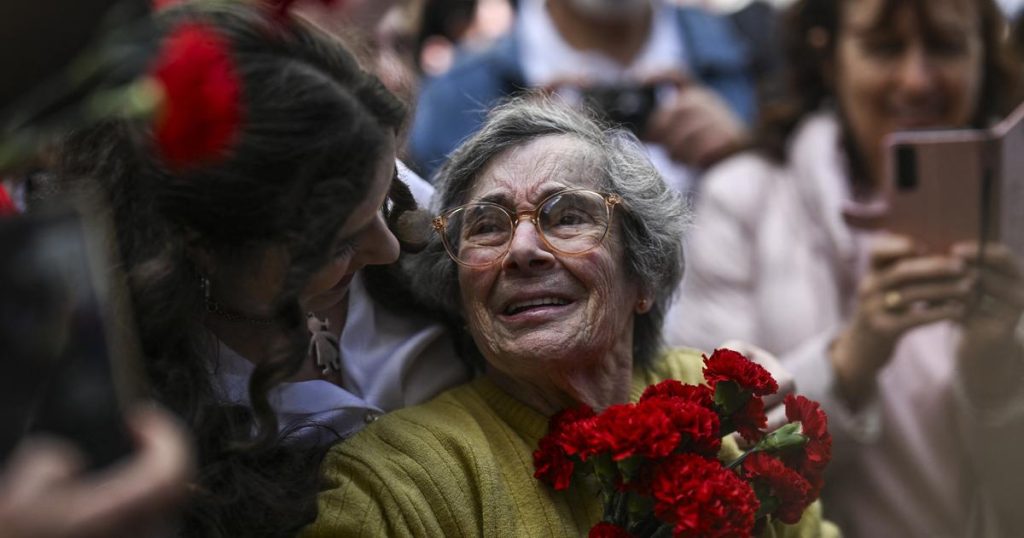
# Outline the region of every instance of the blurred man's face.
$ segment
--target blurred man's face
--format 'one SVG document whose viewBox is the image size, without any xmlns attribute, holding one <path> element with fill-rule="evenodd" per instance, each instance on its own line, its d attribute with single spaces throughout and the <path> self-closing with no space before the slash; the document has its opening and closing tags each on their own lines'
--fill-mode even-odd
<svg viewBox="0 0 1024 538">
<path fill-rule="evenodd" d="M 652 0 L 566 0 L 566 3 L 579 13 L 600 20 L 620 20 L 625 17 L 630 18 L 643 16 L 650 5 Z"/>
</svg>

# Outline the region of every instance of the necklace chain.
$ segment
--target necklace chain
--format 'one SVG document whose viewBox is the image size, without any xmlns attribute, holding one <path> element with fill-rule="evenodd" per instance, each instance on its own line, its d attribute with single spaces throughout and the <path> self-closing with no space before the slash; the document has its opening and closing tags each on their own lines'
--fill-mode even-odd
<svg viewBox="0 0 1024 538">
<path fill-rule="evenodd" d="M 207 312 L 214 314 L 227 321 L 234 322 L 239 322 L 266 325 L 274 324 L 277 320 L 273 318 L 247 316 L 243 314 L 223 308 L 219 303 L 210 299 L 206 299 L 205 303 Z"/>
</svg>

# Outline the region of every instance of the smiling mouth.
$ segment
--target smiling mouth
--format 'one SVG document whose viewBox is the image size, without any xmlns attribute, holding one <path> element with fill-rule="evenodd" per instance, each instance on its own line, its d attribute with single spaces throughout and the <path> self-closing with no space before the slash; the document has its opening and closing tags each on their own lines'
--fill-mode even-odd
<svg viewBox="0 0 1024 538">
<path fill-rule="evenodd" d="M 530 310 L 548 306 L 563 306 L 571 303 L 568 300 L 554 297 L 547 297 L 512 303 L 504 309 L 503 314 L 508 315 L 515 315 Z"/>
</svg>

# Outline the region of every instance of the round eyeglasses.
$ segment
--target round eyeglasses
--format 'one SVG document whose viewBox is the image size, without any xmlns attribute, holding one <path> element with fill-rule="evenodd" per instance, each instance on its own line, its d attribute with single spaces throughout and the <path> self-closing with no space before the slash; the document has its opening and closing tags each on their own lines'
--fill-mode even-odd
<svg viewBox="0 0 1024 538">
<path fill-rule="evenodd" d="M 516 214 L 505 207 L 491 202 L 475 202 L 452 208 L 433 219 L 433 227 L 441 236 L 444 246 L 453 260 L 468 267 L 484 267 L 495 263 L 509 252 L 513 235 L 521 219 L 526 216 L 536 227 L 540 237 L 547 247 L 559 253 L 570 255 L 582 254 L 599 246 L 607 234 L 613 210 L 622 200 L 618 194 L 603 194 L 588 190 L 574 189 L 557 192 L 546 198 L 532 211 Z"/>
</svg>

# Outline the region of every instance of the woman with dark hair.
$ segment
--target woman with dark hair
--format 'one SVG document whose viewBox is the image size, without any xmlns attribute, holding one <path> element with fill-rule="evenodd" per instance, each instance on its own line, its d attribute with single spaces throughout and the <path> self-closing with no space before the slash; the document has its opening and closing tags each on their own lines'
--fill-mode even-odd
<svg viewBox="0 0 1024 538">
<path fill-rule="evenodd" d="M 181 534 L 188 536 L 289 536 L 315 516 L 316 469 L 323 448 L 373 421 L 384 410 L 420 401 L 466 375 L 451 354 L 441 329 L 418 318 L 398 319 L 365 297 L 363 267 L 394 262 L 401 246 L 390 229 L 415 202 L 396 171 L 396 137 L 405 119 L 405 108 L 338 43 L 288 16 L 275 17 L 256 7 L 217 3 L 179 6 L 157 16 L 162 33 L 196 22 L 214 30 L 227 45 L 241 84 L 241 121 L 234 142 L 222 160 L 185 167 L 167 165 L 156 152 L 151 131 L 131 122 L 109 123 L 72 136 L 63 149 L 61 175 L 70 187 L 94 188 L 109 203 L 130 288 L 147 371 L 156 398 L 183 417 L 198 439 L 199 473 Z M 365 281 L 388 284 L 386 274 Z"/>
<path fill-rule="evenodd" d="M 725 162 L 707 175 L 688 246 L 689 275 L 665 323 L 669 343 L 712 346 L 732 337 L 750 341 L 778 355 L 794 374 L 798 390 L 824 403 L 835 438 L 834 461 L 824 495 L 826 514 L 853 536 L 1009 536 L 1024 533 L 1024 513 L 1010 504 L 1023 493 L 1011 450 L 1023 437 L 1024 348 L 1018 325 L 1024 305 L 1022 266 L 1003 245 L 986 245 L 980 264 L 978 244 L 959 244 L 949 252 L 923 252 L 913 240 L 869 229 L 855 216 L 864 215 L 883 191 L 884 136 L 893 131 L 918 128 L 985 126 L 1007 114 L 1019 100 L 1018 70 L 1004 50 L 1005 24 L 992 0 L 799 0 L 787 13 L 784 33 L 790 72 L 789 102 L 765 113 L 761 147 Z"/>
</svg>

